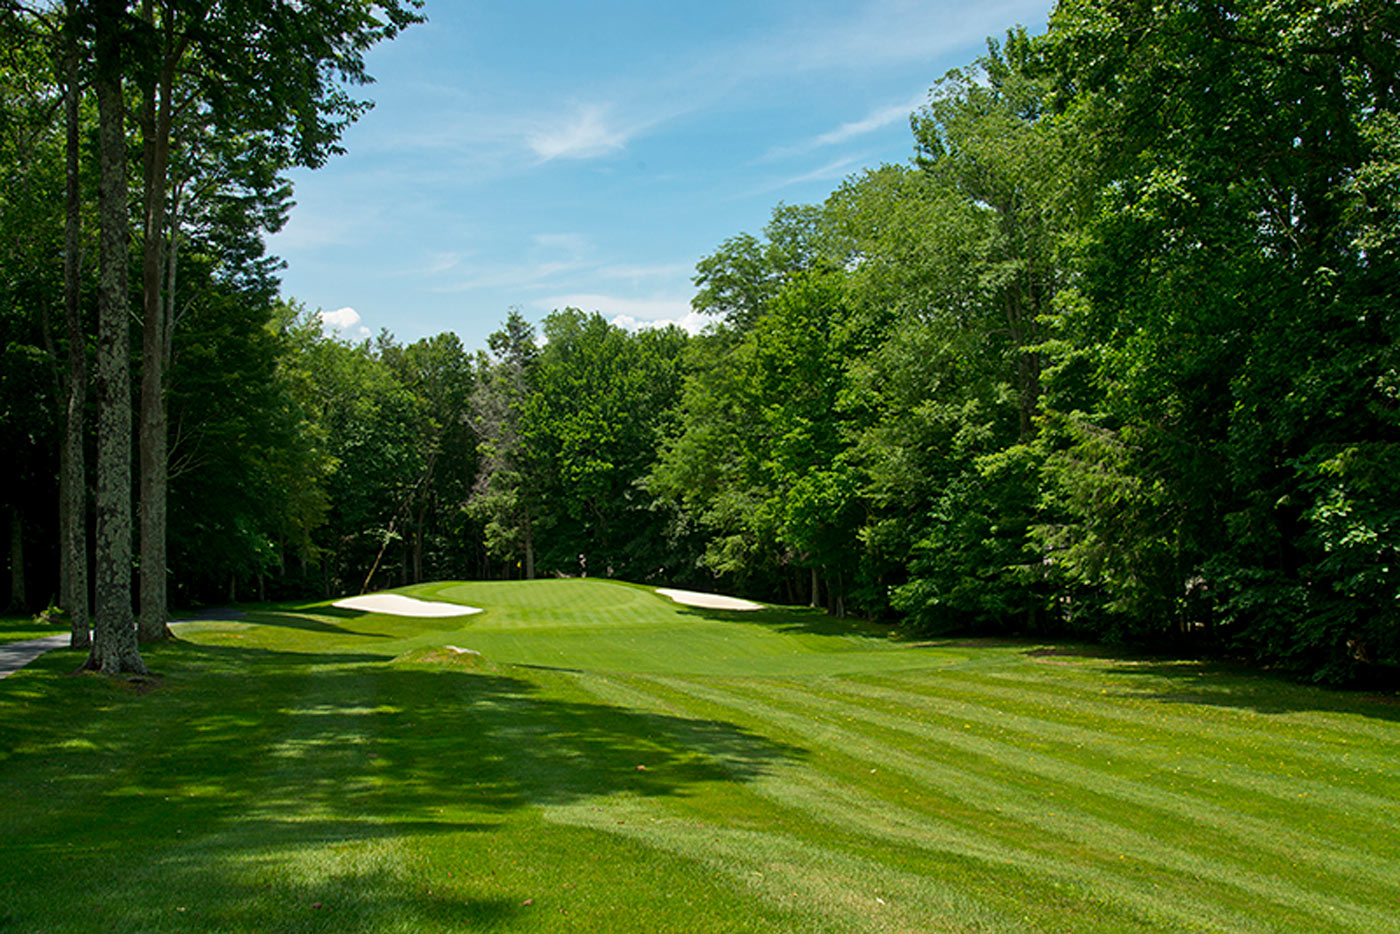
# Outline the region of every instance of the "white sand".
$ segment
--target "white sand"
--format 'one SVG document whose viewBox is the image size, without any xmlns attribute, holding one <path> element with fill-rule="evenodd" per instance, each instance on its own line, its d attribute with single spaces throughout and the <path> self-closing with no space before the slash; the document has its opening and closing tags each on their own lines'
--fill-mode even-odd
<svg viewBox="0 0 1400 934">
<path fill-rule="evenodd" d="M 664 588 L 658 588 L 655 592 L 676 602 L 692 606 L 712 609 L 746 611 L 763 609 L 763 605 L 750 601 L 733 597 L 683 590 Z"/>
<path fill-rule="evenodd" d="M 421 618 L 432 618 L 463 616 L 483 612 L 480 608 L 442 602 L 426 601 L 397 594 L 369 594 L 343 599 L 334 603 L 334 607 L 391 615 Z"/>
</svg>

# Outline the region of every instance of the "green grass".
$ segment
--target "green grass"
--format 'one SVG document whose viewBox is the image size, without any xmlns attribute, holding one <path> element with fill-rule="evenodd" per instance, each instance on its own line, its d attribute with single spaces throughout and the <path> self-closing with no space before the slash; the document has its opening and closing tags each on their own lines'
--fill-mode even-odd
<svg viewBox="0 0 1400 934">
<path fill-rule="evenodd" d="M 34 617 L 24 616 L 0 616 L 0 643 L 22 641 L 54 635 L 64 634 L 69 631 L 66 626 L 53 625 L 37 621 Z"/>
<path fill-rule="evenodd" d="M 179 641 L 146 652 L 162 680 L 154 687 L 67 674 L 77 659 L 62 649 L 0 683 L 0 931 L 465 931 L 1400 931 L 1400 708 L 1394 698 L 1327 692 L 1210 664 L 1121 658 L 1073 646 L 901 641 L 807 611 L 713 612 L 678 606 L 630 584 L 577 581 L 424 585 L 404 592 L 487 608 L 477 616 L 422 621 L 309 606 L 260 608 L 243 621 L 186 624 Z"/>
</svg>

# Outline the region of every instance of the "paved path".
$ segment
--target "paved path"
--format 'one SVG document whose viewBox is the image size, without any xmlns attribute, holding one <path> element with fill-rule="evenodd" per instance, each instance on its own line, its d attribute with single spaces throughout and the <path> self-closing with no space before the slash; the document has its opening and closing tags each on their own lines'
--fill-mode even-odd
<svg viewBox="0 0 1400 934">
<path fill-rule="evenodd" d="M 11 643 L 0 643 L 0 678 L 7 677 L 47 651 L 68 645 L 71 639 L 71 633 L 62 633 L 55 635 Z"/>
<path fill-rule="evenodd" d="M 7 643 L 0 643 L 0 679 L 7 677 L 28 664 L 39 656 L 52 649 L 70 645 L 71 633 L 63 633 L 29 640 Z M 227 608 L 213 608 L 190 618 L 170 622 L 172 626 L 180 623 L 201 620 L 233 620 L 242 618 L 246 615 L 243 611 Z"/>
</svg>

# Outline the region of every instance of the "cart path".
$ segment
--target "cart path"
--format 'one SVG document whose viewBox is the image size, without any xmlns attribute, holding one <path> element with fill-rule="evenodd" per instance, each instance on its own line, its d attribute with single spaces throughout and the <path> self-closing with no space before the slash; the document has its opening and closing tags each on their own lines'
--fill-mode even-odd
<svg viewBox="0 0 1400 934">
<path fill-rule="evenodd" d="M 7 677 L 26 665 L 42 654 L 52 649 L 67 646 L 71 640 L 71 633 L 62 633 L 54 635 L 16 642 L 0 644 L 0 679 Z"/>
</svg>

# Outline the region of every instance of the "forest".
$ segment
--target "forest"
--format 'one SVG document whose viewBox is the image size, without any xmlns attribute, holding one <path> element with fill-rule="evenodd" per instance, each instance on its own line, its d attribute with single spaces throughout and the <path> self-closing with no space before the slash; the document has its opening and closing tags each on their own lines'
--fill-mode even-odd
<svg viewBox="0 0 1400 934">
<path fill-rule="evenodd" d="M 733 593 L 936 634 L 1064 636 L 1123 645 L 1221 652 L 1335 684 L 1390 675 L 1400 661 L 1400 5 L 1384 0 L 1240 0 L 1149 5 L 1123 0 L 1061 0 L 1042 34 L 1012 28 L 976 60 L 939 78 L 910 120 L 913 159 L 851 176 L 820 204 L 778 204 L 761 232 L 734 234 L 696 264 L 694 306 L 713 321 L 704 332 L 621 328 L 588 309 L 560 308 L 537 325 L 510 309 L 485 348 L 467 348 L 451 332 L 407 343 L 388 333 L 357 343 L 326 334 L 318 312 L 280 294 L 278 263 L 263 244 L 291 210 L 289 170 L 335 157 L 344 128 L 364 111 L 365 51 L 423 18 L 415 0 L 195 3 L 179 0 L 0 3 L 0 439 L 11 610 L 63 613 L 102 671 L 140 670 L 139 640 L 164 639 L 171 609 L 239 601 L 326 597 L 428 581 L 588 575 Z"/>
</svg>

